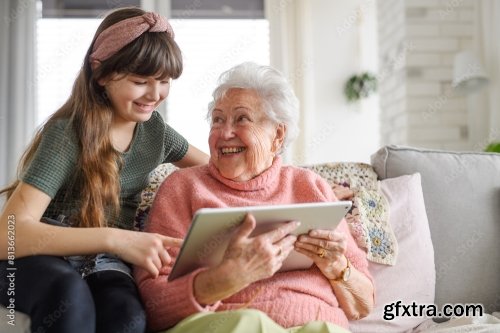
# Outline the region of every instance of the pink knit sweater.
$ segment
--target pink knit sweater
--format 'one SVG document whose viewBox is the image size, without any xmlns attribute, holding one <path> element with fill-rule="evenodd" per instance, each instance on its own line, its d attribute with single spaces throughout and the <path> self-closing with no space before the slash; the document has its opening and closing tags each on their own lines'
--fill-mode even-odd
<svg viewBox="0 0 500 333">
<path fill-rule="evenodd" d="M 158 330 L 170 327 L 192 314 L 203 311 L 219 311 L 237 309 L 250 302 L 248 307 L 261 310 L 283 327 L 291 327 L 301 325 L 312 320 L 321 320 L 347 327 L 348 321 L 338 302 L 330 284 L 314 264 L 310 269 L 277 273 L 272 277 L 255 283 L 228 298 L 209 306 L 201 306 L 196 300 L 193 294 L 193 279 L 199 270 L 170 282 L 166 280 L 172 266 L 165 267 L 156 279 L 151 278 L 145 270 L 136 268 L 135 275 L 146 309 L 150 329 Z M 282 165 L 279 156 L 270 168 L 256 178 L 246 182 L 235 182 L 222 177 L 212 164 L 176 171 L 164 181 L 158 191 L 150 213 L 147 231 L 184 239 L 195 211 L 204 207 L 223 207 L 332 201 L 336 200 L 330 186 L 313 171 Z M 348 234 L 347 256 L 354 266 L 369 277 L 366 255 L 356 244 L 349 232 L 346 222 L 342 221 L 338 229 Z M 178 253 L 178 249 L 168 251 L 175 258 Z"/>
</svg>

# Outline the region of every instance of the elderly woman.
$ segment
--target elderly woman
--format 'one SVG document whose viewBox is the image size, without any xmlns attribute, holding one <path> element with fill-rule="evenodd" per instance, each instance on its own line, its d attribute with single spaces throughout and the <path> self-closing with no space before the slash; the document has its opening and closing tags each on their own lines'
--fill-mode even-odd
<svg viewBox="0 0 500 333">
<path fill-rule="evenodd" d="M 330 331 L 344 332 L 349 319 L 358 319 L 368 314 L 373 307 L 374 289 L 367 268 L 366 254 L 358 248 L 344 220 L 335 230 L 312 230 L 307 234 L 296 237 L 289 234 L 299 225 L 296 221 L 285 223 L 277 229 L 255 237 L 250 236 L 255 226 L 255 219 L 249 214 L 231 240 L 221 263 L 215 267 L 200 269 L 172 281 L 166 281 L 172 265 L 162 268 L 159 278 L 153 278 L 143 269 L 136 270 L 136 277 L 146 308 L 150 327 L 155 330 L 164 329 L 177 325 L 171 332 L 203 331 L 232 332 L 235 326 L 246 332 L 253 332 L 250 324 L 273 332 L 309 324 L 301 329 L 305 332 L 316 332 L 314 326 L 328 326 Z M 283 166 L 280 154 L 297 135 L 298 102 L 290 86 L 279 72 L 267 66 L 244 63 L 222 74 L 219 85 L 209 106 L 209 117 L 211 124 L 209 139 L 211 158 L 208 165 L 176 171 L 165 180 L 158 191 L 150 213 L 147 231 L 179 238 L 185 237 L 195 212 L 201 208 L 333 201 L 337 199 L 328 184 L 312 171 L 290 166 Z M 297 251 L 311 258 L 315 264 L 309 269 L 284 272 L 277 272 L 290 251 Z M 179 249 L 170 249 L 172 257 L 176 257 Z M 254 310 L 234 311 L 243 308 Z"/>
</svg>

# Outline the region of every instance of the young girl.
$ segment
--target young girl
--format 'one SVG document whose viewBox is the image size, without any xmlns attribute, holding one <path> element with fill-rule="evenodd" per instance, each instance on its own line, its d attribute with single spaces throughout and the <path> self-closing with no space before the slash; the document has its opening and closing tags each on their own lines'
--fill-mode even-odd
<svg viewBox="0 0 500 333">
<path fill-rule="evenodd" d="M 30 315 L 32 332 L 144 332 L 146 328 L 144 311 L 130 273 L 130 263 L 144 268 L 153 276 L 157 276 L 160 268 L 171 261 L 165 248 L 179 246 L 180 240 L 159 235 L 133 231 L 133 221 L 141 190 L 146 186 L 148 173 L 161 163 L 172 162 L 180 168 L 205 163 L 209 157 L 189 144 L 185 139 L 165 123 L 155 109 L 168 96 L 170 80 L 178 78 L 182 71 L 182 58 L 169 23 L 161 16 L 135 8 L 127 8 L 113 11 L 101 23 L 88 50 L 69 99 L 47 122 L 37 134 L 23 157 L 19 167 L 19 180 L 4 190 L 8 198 L 1 216 L 1 231 L 0 254 L 3 284 L 8 286 L 7 272 L 15 272 L 15 296 L 2 289 L 0 299 L 2 304 Z"/>
</svg>

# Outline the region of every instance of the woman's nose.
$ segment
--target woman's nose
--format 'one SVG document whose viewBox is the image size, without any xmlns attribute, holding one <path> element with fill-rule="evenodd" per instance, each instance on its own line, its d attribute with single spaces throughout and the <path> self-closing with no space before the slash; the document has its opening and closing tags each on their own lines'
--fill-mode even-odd
<svg viewBox="0 0 500 333">
<path fill-rule="evenodd" d="M 221 135 L 223 139 L 229 139 L 235 137 L 233 125 L 232 123 L 228 121 L 224 125 L 221 129 Z"/>
</svg>

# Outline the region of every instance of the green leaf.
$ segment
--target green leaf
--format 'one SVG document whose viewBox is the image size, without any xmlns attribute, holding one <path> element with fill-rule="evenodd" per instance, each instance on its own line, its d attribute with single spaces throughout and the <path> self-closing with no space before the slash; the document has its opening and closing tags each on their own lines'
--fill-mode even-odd
<svg viewBox="0 0 500 333">
<path fill-rule="evenodd" d="M 500 153 L 500 142 L 494 142 L 492 143 L 491 143 L 485 148 L 485 152 L 493 152 Z"/>
</svg>

